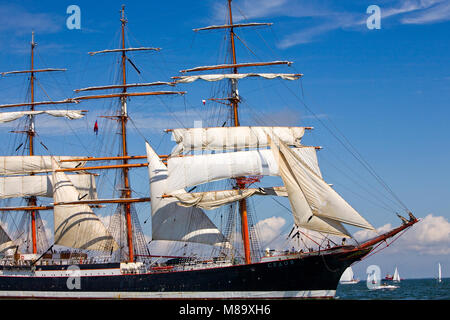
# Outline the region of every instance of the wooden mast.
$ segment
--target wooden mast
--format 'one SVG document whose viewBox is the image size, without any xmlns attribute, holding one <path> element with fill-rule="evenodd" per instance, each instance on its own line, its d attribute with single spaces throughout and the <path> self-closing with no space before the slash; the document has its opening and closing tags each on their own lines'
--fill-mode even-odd
<svg viewBox="0 0 450 320">
<path fill-rule="evenodd" d="M 241 219 L 241 229 L 244 248 L 245 263 L 250 265 L 251 261 L 251 256 L 249 236 L 248 222 L 247 215 L 247 204 L 246 199 L 239 200 L 239 211 Z M 230 100 L 232 105 L 233 112 L 234 126 L 240 126 L 238 114 L 238 105 L 239 99 L 237 87 L 237 79 L 231 79 L 231 83 L 232 97 Z M 230 41 L 232 54 L 232 63 L 237 66 L 236 57 L 236 53 L 234 39 L 233 21 L 232 17 L 231 0 L 228 0 L 229 18 Z M 241 178 L 236 178 L 237 186 L 241 189 L 245 189 L 245 183 Z M 239 73 L 237 67 L 233 67 L 233 73 L 235 74 Z"/>
<path fill-rule="evenodd" d="M 34 52 L 36 45 L 34 37 L 34 30 L 32 33 L 30 59 L 30 69 L 26 70 L 3 72 L 0 74 L 3 76 L 15 74 L 19 74 L 30 73 L 30 100 L 29 102 L 14 104 L 6 104 L 0 105 L 0 108 L 4 108 L 29 106 L 31 112 L 35 112 L 35 106 L 43 105 L 73 103 L 78 102 L 71 99 L 69 99 L 58 101 L 41 101 L 35 102 L 35 88 L 34 84 L 35 80 L 35 73 L 61 71 L 66 71 L 66 69 L 49 68 L 41 69 L 34 69 Z M 32 251 L 35 255 L 37 252 L 37 237 L 36 218 L 39 210 L 48 210 L 49 206 L 37 206 L 37 196 L 32 196 L 27 199 L 27 206 L 22 210 L 30 212 L 31 222 Z M 25 133 L 27 134 L 28 146 L 28 155 L 31 156 L 35 155 L 34 144 L 35 129 L 34 120 L 34 115 L 29 113 L 29 126 L 27 130 L 23 131 L 13 131 L 11 132 Z M 2 211 L 7 211 L 11 209 L 4 207 L 0 209 Z M 20 206 L 12 209 L 20 210 Z M 34 175 L 32 172 L 30 175 Z"/>
<path fill-rule="evenodd" d="M 121 114 L 120 118 L 121 125 L 122 147 L 122 154 L 123 158 L 122 161 L 124 165 L 128 164 L 127 142 L 126 135 L 126 124 L 128 119 L 126 102 L 127 96 L 121 96 Z M 122 51 L 122 86 L 123 84 L 122 93 L 126 94 L 127 89 L 126 84 L 126 66 L 125 43 L 125 26 L 127 21 L 125 18 L 124 10 L 125 6 L 123 4 L 121 11 L 121 29 Z M 132 262 L 134 261 L 133 235 L 132 231 L 131 210 L 130 203 L 124 203 L 126 222 L 127 232 L 127 240 L 129 256 L 129 261 Z M 124 166 L 123 171 L 123 177 L 124 189 L 122 192 L 122 198 L 131 198 L 131 193 L 128 174 L 129 168 Z"/>
<path fill-rule="evenodd" d="M 129 118 L 127 111 L 127 98 L 131 96 L 142 96 L 184 94 L 186 92 L 166 91 L 140 92 L 127 92 L 127 88 L 161 85 L 166 85 L 173 86 L 174 82 L 137 83 L 131 84 L 127 84 L 126 64 L 127 60 L 132 64 L 135 69 L 139 72 L 136 67 L 127 56 L 126 53 L 130 51 L 159 51 L 160 48 L 147 47 L 129 48 L 125 48 L 125 27 L 128 22 L 125 17 L 125 6 L 123 5 L 120 11 L 121 31 L 121 44 L 119 49 L 110 49 L 93 52 L 89 52 L 90 56 L 102 53 L 121 53 L 121 65 L 122 79 L 121 84 L 111 85 L 105 85 L 74 90 L 75 92 L 116 89 L 121 89 L 121 92 L 115 93 L 84 96 L 76 97 L 72 99 L 75 102 L 91 99 L 119 98 L 121 106 L 120 113 L 114 116 L 100 116 L 107 118 L 114 118 L 120 123 L 121 147 L 121 156 L 113 157 L 86 158 L 85 161 L 117 160 L 121 161 L 121 164 L 109 166 L 102 166 L 79 168 L 72 170 L 60 169 L 56 171 L 75 171 L 118 168 L 122 170 L 123 180 L 123 189 L 121 193 L 121 197 L 122 201 L 116 201 L 113 203 L 122 203 L 125 212 L 128 252 L 128 261 L 133 262 L 135 258 L 133 239 L 133 228 L 130 204 L 137 201 L 130 201 L 131 197 L 131 193 L 129 177 L 129 168 L 147 166 L 147 163 L 141 164 L 129 164 L 129 160 L 140 159 L 147 158 L 142 156 L 129 156 L 127 149 L 127 122 Z M 147 197 L 142 200 L 148 201 Z"/>
<path fill-rule="evenodd" d="M 33 73 L 34 65 L 34 49 L 35 45 L 34 38 L 34 31 L 32 32 L 31 51 L 31 56 L 30 89 L 30 103 L 31 101 L 30 110 L 34 112 L 34 71 Z M 32 250 L 33 254 L 37 254 L 37 247 L 36 224 L 36 215 L 37 211 L 32 209 L 31 214 L 31 221 L 32 243 Z M 32 156 L 34 155 L 34 133 L 35 135 L 34 128 L 34 119 L 33 115 L 29 115 L 30 122 L 30 126 L 28 131 L 29 149 L 29 155 Z M 35 207 L 37 202 L 35 196 L 31 196 L 28 201 L 28 206 Z"/>
</svg>

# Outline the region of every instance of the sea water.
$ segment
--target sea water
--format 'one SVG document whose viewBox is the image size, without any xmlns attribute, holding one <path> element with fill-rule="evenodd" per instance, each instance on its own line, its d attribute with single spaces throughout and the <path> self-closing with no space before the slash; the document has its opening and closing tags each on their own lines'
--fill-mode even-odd
<svg viewBox="0 0 450 320">
<path fill-rule="evenodd" d="M 435 279 L 406 279 L 399 282 L 387 281 L 382 280 L 382 284 L 396 285 L 398 288 L 393 289 L 369 289 L 366 281 L 362 280 L 355 284 L 339 284 L 337 289 L 335 298 L 339 300 L 450 300 L 450 278 L 444 278 L 440 283 Z"/>
</svg>

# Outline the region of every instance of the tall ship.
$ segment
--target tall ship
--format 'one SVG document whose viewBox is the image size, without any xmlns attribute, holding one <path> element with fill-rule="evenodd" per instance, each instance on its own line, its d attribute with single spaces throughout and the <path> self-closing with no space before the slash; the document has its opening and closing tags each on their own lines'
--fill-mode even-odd
<svg viewBox="0 0 450 320">
<path fill-rule="evenodd" d="M 241 123 L 239 82 L 252 78 L 267 80 L 296 81 L 304 75 L 297 73 L 240 72 L 272 66 L 291 66 L 291 61 L 239 62 L 234 41 L 241 40 L 235 31 L 272 25 L 268 23 L 233 22 L 232 1 L 227 0 L 227 24 L 194 29 L 196 33 L 211 30 L 225 31 L 228 49 L 225 63 L 186 69 L 167 81 L 129 83 L 128 69 L 140 73 L 138 66 L 130 59 L 130 53 L 161 50 L 153 47 L 127 47 L 125 8 L 120 11 L 120 48 L 89 52 L 91 56 L 118 55 L 120 68 L 117 83 L 76 89 L 73 97 L 60 100 L 35 101 L 36 75 L 66 70 L 52 68 L 36 69 L 34 65 L 35 43 L 33 34 L 31 45 L 31 66 L 29 70 L 5 72 L 1 76 L 25 74 L 29 76 L 29 102 L 0 105 L 1 110 L 14 109 L 0 114 L 0 123 L 25 119 L 25 130 L 16 130 L 24 139 L 17 149 L 23 151 L 23 155 L 4 155 L 0 157 L 0 192 L 2 217 L 0 235 L 0 298 L 74 299 L 274 299 L 333 298 L 340 279 L 345 270 L 404 232 L 419 220 L 407 209 L 400 226 L 362 242 L 349 243 L 353 238 L 346 226 L 369 230 L 375 228 L 323 179 L 316 153 L 319 147 L 302 145 L 302 137 L 313 128 L 297 126 L 246 126 Z M 174 142 L 172 151 L 167 155 L 158 154 L 156 145 L 142 136 L 142 155 L 129 155 L 127 129 L 133 121 L 128 112 L 130 99 L 155 96 L 185 95 L 187 91 L 176 91 L 172 87 L 186 87 L 200 81 L 217 82 L 226 85 L 222 91 L 207 101 L 225 107 L 227 118 L 221 119 L 218 126 L 167 128 Z M 37 154 L 35 148 L 37 132 L 35 117 L 41 116 L 62 117 L 76 121 L 84 117 L 90 110 L 54 108 L 60 105 L 85 105 L 86 101 L 102 99 L 118 102 L 117 107 L 111 114 L 101 116 L 104 120 L 116 124 L 114 137 L 119 137 L 117 154 L 54 155 L 40 139 L 45 154 Z M 305 248 L 299 246 L 282 250 L 262 249 L 258 240 L 251 199 L 261 197 L 288 198 L 293 225 L 287 238 L 301 240 L 311 239 L 315 244 Z M 143 233 L 135 206 L 145 203 L 151 208 L 148 213 L 152 228 L 150 243 Z M 136 168 L 148 168 L 145 177 L 149 192 L 145 194 L 133 187 L 130 171 Z M 114 171 L 112 196 L 104 199 L 99 180 Z M 174 252 L 168 245 L 166 253 L 156 252 L 152 244 L 158 241 L 179 244 Z M 227 213 L 219 227 L 209 212 L 216 210 Z M 42 211 L 53 215 L 53 228 L 49 231 L 41 216 Z M 106 207 L 113 206 L 108 224 L 97 213 Z M 22 213 L 18 230 L 13 233 L 10 217 Z M 279 185 L 263 185 L 266 177 L 278 178 Z M 162 86 L 167 89 L 150 91 L 132 91 Z M 311 233 L 322 236 L 322 240 L 312 240 Z M 199 252 L 185 250 L 190 245 Z M 98 131 L 97 121 L 93 130 Z M 93 91 L 101 94 L 85 94 Z"/>
</svg>

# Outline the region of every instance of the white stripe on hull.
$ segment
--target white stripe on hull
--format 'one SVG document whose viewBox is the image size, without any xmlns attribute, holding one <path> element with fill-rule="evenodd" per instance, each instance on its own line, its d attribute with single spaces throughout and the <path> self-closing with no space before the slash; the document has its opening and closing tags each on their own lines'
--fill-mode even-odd
<svg viewBox="0 0 450 320">
<path fill-rule="evenodd" d="M 0 298 L 24 298 L 47 299 L 301 299 L 324 298 L 334 298 L 336 290 L 307 290 L 305 291 L 227 291 L 205 292 L 91 292 L 69 291 L 62 292 L 50 291 L 0 291 Z"/>
</svg>

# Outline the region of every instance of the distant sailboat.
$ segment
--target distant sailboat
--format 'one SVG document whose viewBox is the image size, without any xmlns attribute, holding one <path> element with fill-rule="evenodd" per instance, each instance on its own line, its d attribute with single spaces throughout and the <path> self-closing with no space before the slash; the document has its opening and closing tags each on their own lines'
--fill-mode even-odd
<svg viewBox="0 0 450 320">
<path fill-rule="evenodd" d="M 399 273 L 397 268 L 396 266 L 393 278 L 394 283 L 395 282 L 400 282 L 400 278 Z"/>
<path fill-rule="evenodd" d="M 354 279 L 354 275 L 353 271 L 351 267 L 348 267 L 344 272 L 341 277 L 340 280 L 340 284 L 355 284 L 359 282 L 359 280 L 358 279 Z"/>
<path fill-rule="evenodd" d="M 371 290 L 390 289 L 395 289 L 399 287 L 395 285 L 390 285 L 386 283 L 381 283 L 381 280 L 377 278 L 377 273 L 375 272 L 372 274 L 368 275 L 367 281 L 368 285 L 368 288 Z"/>
<path fill-rule="evenodd" d="M 442 281 L 441 278 L 441 266 L 439 262 L 438 265 L 438 282 L 440 283 Z"/>
</svg>

